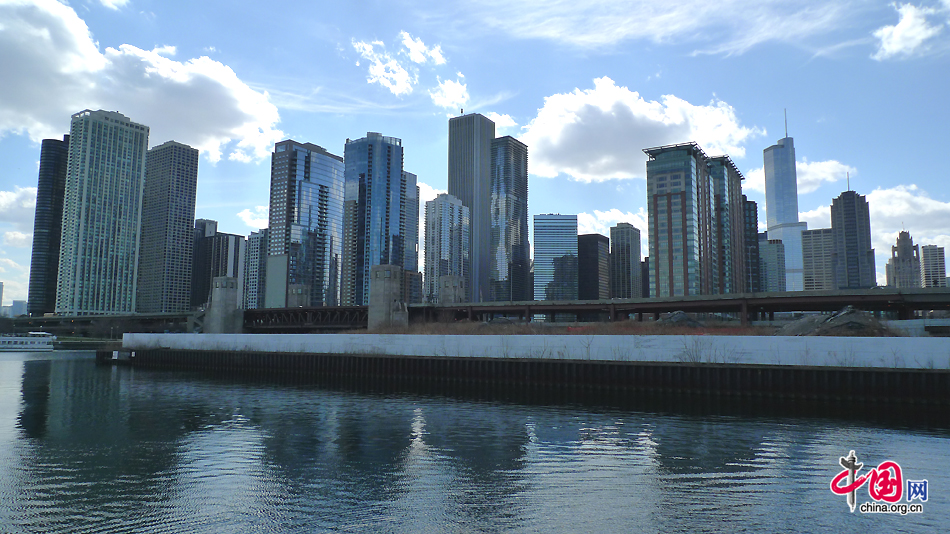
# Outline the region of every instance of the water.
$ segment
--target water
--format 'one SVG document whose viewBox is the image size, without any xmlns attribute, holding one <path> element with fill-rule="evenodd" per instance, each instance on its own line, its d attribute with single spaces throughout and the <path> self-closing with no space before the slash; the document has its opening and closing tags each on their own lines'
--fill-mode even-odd
<svg viewBox="0 0 950 534">
<path fill-rule="evenodd" d="M 938 418 L 926 425 L 834 418 L 717 414 L 704 410 L 616 408 L 576 404 L 537 404 L 419 393 L 375 392 L 322 385 L 280 384 L 251 379 L 218 379 L 200 375 L 96 366 L 88 354 L 59 353 L 36 355 L 0 353 L 0 532 L 527 532 L 943 532 L 950 520 L 950 422 Z M 868 468 L 888 459 L 900 463 L 905 478 L 928 479 L 930 496 L 922 514 L 895 515 L 850 513 L 844 497 L 831 494 L 828 482 L 841 470 L 838 459 L 853 448 Z M 865 486 L 857 494 L 859 504 L 870 500 Z"/>
</svg>

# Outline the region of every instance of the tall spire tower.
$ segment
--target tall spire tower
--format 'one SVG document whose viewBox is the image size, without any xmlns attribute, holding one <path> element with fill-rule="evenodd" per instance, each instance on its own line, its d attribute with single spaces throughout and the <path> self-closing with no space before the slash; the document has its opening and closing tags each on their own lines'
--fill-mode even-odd
<svg viewBox="0 0 950 534">
<path fill-rule="evenodd" d="M 787 136 L 787 114 L 786 116 L 786 137 L 764 150 L 764 163 L 768 240 L 782 240 L 785 250 L 786 290 L 791 291 L 800 291 L 804 289 L 804 279 L 802 245 L 802 232 L 807 229 L 807 224 L 798 220 L 797 179 L 793 138 Z"/>
</svg>

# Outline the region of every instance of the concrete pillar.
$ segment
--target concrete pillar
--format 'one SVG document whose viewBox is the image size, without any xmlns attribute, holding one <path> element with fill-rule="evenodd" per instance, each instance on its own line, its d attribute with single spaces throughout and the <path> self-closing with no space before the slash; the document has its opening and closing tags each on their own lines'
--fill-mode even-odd
<svg viewBox="0 0 950 534">
<path fill-rule="evenodd" d="M 205 316 L 204 333 L 242 333 L 243 327 L 243 310 L 239 307 L 238 296 L 238 282 L 236 277 L 215 277 L 212 282 L 211 302 Z"/>
<path fill-rule="evenodd" d="M 392 265 L 380 265 L 371 267 L 370 276 L 370 295 L 368 311 L 368 331 L 374 331 L 387 328 L 408 328 L 408 312 L 402 292 L 403 271 L 401 267 Z"/>
</svg>

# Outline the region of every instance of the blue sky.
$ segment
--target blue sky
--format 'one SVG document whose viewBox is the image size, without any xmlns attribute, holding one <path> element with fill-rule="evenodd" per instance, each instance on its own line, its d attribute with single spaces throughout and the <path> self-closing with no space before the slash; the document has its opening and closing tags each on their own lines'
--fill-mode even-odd
<svg viewBox="0 0 950 534">
<path fill-rule="evenodd" d="M 201 148 L 196 216 L 218 220 L 221 231 L 246 234 L 265 224 L 272 143 L 287 138 L 316 143 L 341 156 L 345 140 L 373 131 L 403 139 L 406 169 L 418 175 L 425 201 L 446 188 L 447 119 L 462 108 L 495 118 L 499 132 L 520 138 L 529 145 L 529 213 L 579 213 L 580 232 L 604 232 L 617 221 L 631 222 L 645 233 L 645 147 L 697 140 L 709 155 L 727 153 L 747 177 L 743 190 L 760 204 L 760 222 L 765 219 L 761 152 L 784 135 L 783 108 L 797 149 L 800 210 L 810 229 L 830 226 L 829 202 L 844 189 L 847 172 L 853 189 L 868 196 L 879 281 L 899 230 L 908 229 L 917 243 L 950 247 L 950 193 L 945 132 L 950 116 L 947 98 L 950 79 L 950 0 L 911 3 L 741 0 L 663 2 L 611 0 L 526 0 L 288 3 L 147 0 L 0 0 L 0 281 L 4 282 L 3 304 L 26 298 L 40 139 L 64 135 L 72 113 L 88 108 L 115 110 L 151 128 L 150 147 L 172 139 Z"/>
</svg>

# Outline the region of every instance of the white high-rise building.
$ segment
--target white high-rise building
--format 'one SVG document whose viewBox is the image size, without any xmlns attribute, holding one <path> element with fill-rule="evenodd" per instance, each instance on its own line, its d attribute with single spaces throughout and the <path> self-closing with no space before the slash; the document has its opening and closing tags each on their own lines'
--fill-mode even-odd
<svg viewBox="0 0 950 534">
<path fill-rule="evenodd" d="M 427 302 L 439 303 L 440 278 L 444 276 L 457 276 L 463 281 L 467 279 L 469 267 L 470 211 L 460 200 L 450 194 L 440 194 L 433 200 L 425 202 L 425 246 L 424 273 L 425 297 Z M 468 294 L 463 298 L 468 301 Z"/>
<path fill-rule="evenodd" d="M 133 122 L 118 112 L 85 110 L 72 116 L 63 215 L 62 236 L 56 297 L 56 313 L 63 315 L 130 314 L 136 311 L 136 289 L 141 230 L 142 207 L 149 128 Z"/>
<path fill-rule="evenodd" d="M 264 308 L 267 256 L 268 229 L 264 228 L 256 232 L 252 232 L 248 237 L 245 252 L 244 285 L 244 309 L 255 309 Z"/>
<path fill-rule="evenodd" d="M 793 138 L 786 137 L 764 150 L 764 165 L 766 200 L 767 232 L 769 240 L 782 240 L 785 250 L 786 291 L 804 291 L 804 268 L 802 246 L 802 232 L 807 230 L 807 223 L 799 222 L 797 192 L 797 176 Z"/>
<path fill-rule="evenodd" d="M 947 287 L 945 255 L 945 249 L 936 245 L 926 245 L 920 247 L 921 263 L 921 287 Z"/>
</svg>

